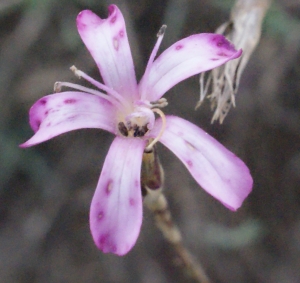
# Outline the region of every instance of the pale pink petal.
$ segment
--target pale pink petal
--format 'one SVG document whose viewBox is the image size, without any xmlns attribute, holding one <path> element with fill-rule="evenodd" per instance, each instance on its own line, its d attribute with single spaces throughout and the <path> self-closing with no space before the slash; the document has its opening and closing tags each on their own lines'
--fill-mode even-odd
<svg viewBox="0 0 300 283">
<path fill-rule="evenodd" d="M 142 157 L 145 145 L 145 141 L 138 138 L 134 138 L 116 137 L 111 146 L 105 160 L 99 181 L 91 204 L 90 217 L 90 226 L 93 238 L 99 249 L 106 253 L 114 253 L 118 255 L 124 255 L 132 248 L 136 241 L 139 234 L 142 221 L 142 202 L 140 178 Z"/>
<path fill-rule="evenodd" d="M 63 92 L 46 96 L 38 100 L 31 108 L 29 114 L 31 128 L 34 130 L 35 134 L 31 139 L 19 146 L 26 147 L 32 146 L 50 139 L 63 133 L 78 129 L 87 128 L 97 128 L 106 130 L 113 133 L 116 133 L 115 111 L 115 107 L 108 101 L 100 97 L 86 93 L 76 92 Z"/>
<path fill-rule="evenodd" d="M 181 118 L 173 116 L 167 116 L 167 126 L 165 131 L 160 140 L 168 148 L 181 160 L 201 187 L 231 210 L 235 210 L 239 208 L 244 200 L 250 192 L 252 188 L 253 181 L 248 168 L 241 160 L 212 137 L 195 125 Z M 151 135 L 156 136 L 162 124 L 160 118 L 155 125 L 155 130 L 152 130 Z"/>
<path fill-rule="evenodd" d="M 219 66 L 230 60 L 239 57 L 243 51 L 236 51 L 233 45 L 221 35 L 217 34 L 207 34 L 203 33 L 190 36 L 175 43 L 161 54 L 154 62 L 148 76 L 142 79 L 139 85 L 139 93 L 147 93 L 147 99 L 150 101 L 155 101 L 159 99 L 172 87 L 183 80 L 189 77 L 214 68 Z"/>
<path fill-rule="evenodd" d="M 128 41 L 125 24 L 123 16 L 118 7 L 114 5 L 109 5 L 109 15 L 107 19 L 102 19 L 89 10 L 85 10 L 80 13 L 77 18 L 77 27 L 80 35 L 87 48 L 90 52 L 96 63 L 99 69 L 105 84 L 127 98 L 137 98 L 137 86 L 133 62 L 130 47 Z"/>
</svg>

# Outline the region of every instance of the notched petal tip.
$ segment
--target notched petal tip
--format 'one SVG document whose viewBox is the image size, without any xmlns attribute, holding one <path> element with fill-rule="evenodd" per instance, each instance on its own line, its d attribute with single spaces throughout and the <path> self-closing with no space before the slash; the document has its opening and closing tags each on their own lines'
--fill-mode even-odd
<svg viewBox="0 0 300 283">
<path fill-rule="evenodd" d="M 99 25 L 103 20 L 91 11 L 89 10 L 82 10 L 78 15 L 76 21 L 78 30 L 84 30 L 86 27 L 95 26 Z"/>
<path fill-rule="evenodd" d="M 116 5 L 112 4 L 113 5 L 109 5 L 108 9 L 109 17 L 114 15 L 114 13 L 115 15 L 118 9 Z"/>
<path fill-rule="evenodd" d="M 110 5 L 108 9 L 108 16 L 103 18 L 102 19 L 92 12 L 88 10 L 85 10 L 80 13 L 77 18 L 77 23 L 78 31 L 83 41 L 96 63 L 98 67 L 105 85 L 113 89 L 118 93 L 121 93 L 124 98 L 138 98 L 137 85 L 131 52 L 127 36 L 125 22 L 122 14 L 116 5 Z"/>
</svg>

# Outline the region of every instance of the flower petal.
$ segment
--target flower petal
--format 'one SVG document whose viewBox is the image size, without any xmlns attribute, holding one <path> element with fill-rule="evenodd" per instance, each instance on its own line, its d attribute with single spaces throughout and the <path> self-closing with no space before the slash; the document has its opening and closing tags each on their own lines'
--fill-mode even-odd
<svg viewBox="0 0 300 283">
<path fill-rule="evenodd" d="M 110 252 L 119 255 L 124 255 L 132 248 L 136 241 L 139 234 L 142 221 L 142 201 L 140 180 L 142 156 L 145 145 L 145 141 L 138 138 L 132 138 L 116 137 L 112 144 L 106 157 L 100 178 L 91 204 L 90 217 L 90 226 L 93 238 L 99 249 L 106 253 Z"/>
<path fill-rule="evenodd" d="M 99 69 L 105 84 L 113 89 L 127 98 L 137 98 L 137 85 L 132 57 L 130 47 L 128 41 L 125 24 L 123 16 L 118 7 L 114 5 L 109 5 L 109 15 L 107 19 L 102 19 L 89 10 L 85 10 L 80 13 L 77 18 L 77 25 L 78 31 L 82 39 L 95 61 Z"/>
<path fill-rule="evenodd" d="M 189 122 L 178 117 L 172 116 L 167 116 L 167 126 L 165 132 L 159 140 L 168 148 L 181 160 L 201 187 L 231 210 L 236 210 L 241 206 L 243 201 L 248 195 L 252 189 L 253 181 L 248 168 L 241 160 L 212 137 L 201 129 Z M 162 120 L 158 119 L 154 129 L 150 135 L 156 135 L 160 129 Z"/>
<path fill-rule="evenodd" d="M 19 146 L 26 147 L 32 146 L 50 139 L 63 133 L 74 130 L 84 128 L 98 128 L 106 130 L 115 134 L 116 129 L 115 122 L 115 108 L 111 103 L 104 99 L 95 95 L 79 92 L 63 92 L 46 96 L 38 100 L 31 108 L 29 113 L 30 119 L 30 124 L 35 133 L 33 137 Z"/>
<path fill-rule="evenodd" d="M 204 33 L 190 36 L 177 42 L 166 50 L 154 61 L 147 79 L 142 78 L 142 79 L 139 85 L 139 93 L 147 93 L 147 99 L 150 101 L 155 101 L 161 98 L 164 94 L 167 91 L 176 84 L 189 77 L 214 68 L 219 66 L 230 60 L 239 57 L 243 51 L 236 51 L 234 47 L 224 36 L 217 34 L 212 34 Z"/>
</svg>

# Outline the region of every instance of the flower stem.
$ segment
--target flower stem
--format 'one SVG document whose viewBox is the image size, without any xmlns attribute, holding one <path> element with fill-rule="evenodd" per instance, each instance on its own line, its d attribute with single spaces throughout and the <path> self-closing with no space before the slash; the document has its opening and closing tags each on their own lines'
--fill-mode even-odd
<svg viewBox="0 0 300 283">
<path fill-rule="evenodd" d="M 142 187 L 144 198 L 144 203 L 154 214 L 157 227 L 160 229 L 164 237 L 169 243 L 172 246 L 180 260 L 182 266 L 190 277 L 200 283 L 211 283 L 203 268 L 185 247 L 182 241 L 181 233 L 177 226 L 173 222 L 171 213 L 169 209 L 167 200 L 162 192 L 164 180 L 164 176 L 163 169 L 160 163 L 155 147 L 151 152 L 145 152 L 143 157 L 142 176 Z"/>
</svg>

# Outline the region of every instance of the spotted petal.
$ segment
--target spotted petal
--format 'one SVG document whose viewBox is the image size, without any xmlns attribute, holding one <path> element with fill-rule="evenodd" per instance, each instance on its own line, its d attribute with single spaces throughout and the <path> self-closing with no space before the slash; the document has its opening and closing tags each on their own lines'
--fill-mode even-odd
<svg viewBox="0 0 300 283">
<path fill-rule="evenodd" d="M 82 128 L 98 128 L 106 130 L 115 134 L 115 107 L 108 101 L 100 97 L 86 93 L 76 92 L 63 92 L 46 96 L 40 99 L 31 107 L 29 115 L 31 128 L 34 130 L 35 134 L 31 139 L 19 146 L 26 147 L 32 146 L 50 139 L 63 133 Z"/>
<path fill-rule="evenodd" d="M 85 10 L 80 13 L 77 18 L 77 27 L 80 35 L 87 48 L 90 52 L 96 63 L 99 69 L 105 84 L 113 89 L 127 98 L 137 98 L 137 86 L 132 57 L 130 47 L 128 41 L 125 24 L 123 16 L 118 7 L 114 5 L 109 5 L 109 15 L 107 19 L 102 19 L 89 10 Z"/>
<path fill-rule="evenodd" d="M 251 191 L 253 182 L 252 178 L 246 165 L 237 157 L 212 137 L 202 130 L 193 124 L 181 118 L 173 116 L 167 116 L 167 127 L 160 141 L 174 153 L 184 164 L 201 187 L 231 210 L 236 210 L 241 206 L 243 201 Z M 161 120 L 158 120 L 152 133 L 155 136 L 161 127 Z"/>
<path fill-rule="evenodd" d="M 106 253 L 110 252 L 119 255 L 124 255 L 133 247 L 139 234 L 142 221 L 142 202 L 140 178 L 142 155 L 146 142 L 138 138 L 134 138 L 116 137 L 112 144 L 106 157 L 100 178 L 91 204 L 90 217 L 90 227 L 95 243 L 102 251 Z"/>
<path fill-rule="evenodd" d="M 189 77 L 214 68 L 219 66 L 230 60 L 239 57 L 243 51 L 236 51 L 232 44 L 221 35 L 217 34 L 210 34 L 204 33 L 190 36 L 177 42 L 166 50 L 153 62 L 149 75 L 143 77 L 139 85 L 139 89 L 140 93 L 147 93 L 147 99 L 150 101 L 155 101 L 159 99 L 172 87 L 183 80 Z"/>
</svg>

